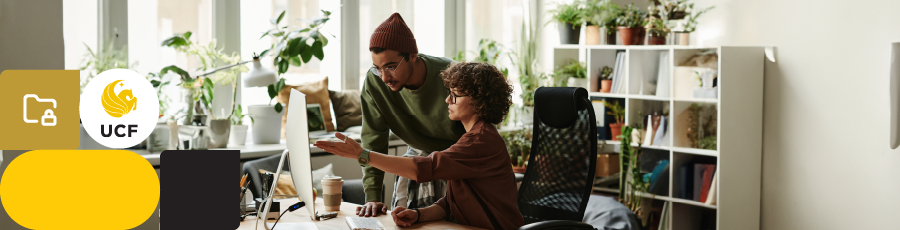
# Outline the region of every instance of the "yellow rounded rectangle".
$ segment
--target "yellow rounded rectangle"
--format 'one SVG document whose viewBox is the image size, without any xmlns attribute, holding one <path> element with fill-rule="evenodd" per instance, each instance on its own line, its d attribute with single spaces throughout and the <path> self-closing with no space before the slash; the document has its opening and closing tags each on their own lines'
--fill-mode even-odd
<svg viewBox="0 0 900 230">
<path fill-rule="evenodd" d="M 122 150 L 36 150 L 20 155 L 11 161 L 0 180 L 0 198 L 3 208 L 16 223 L 30 229 L 131 229 L 143 223 L 152 215 L 159 201 L 160 191 L 159 178 L 151 164 L 143 157 L 133 152 Z M 74 214 L 84 210 L 91 210 L 89 215 Z"/>
</svg>

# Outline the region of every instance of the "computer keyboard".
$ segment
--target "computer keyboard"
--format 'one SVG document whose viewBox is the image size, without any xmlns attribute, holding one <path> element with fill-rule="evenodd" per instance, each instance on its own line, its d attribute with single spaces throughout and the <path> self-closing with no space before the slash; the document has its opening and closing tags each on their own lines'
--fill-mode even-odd
<svg viewBox="0 0 900 230">
<path fill-rule="evenodd" d="M 380 221 L 374 218 L 370 218 L 356 217 L 351 216 L 346 218 L 347 223 L 351 230 L 384 230 L 385 228 Z"/>
</svg>

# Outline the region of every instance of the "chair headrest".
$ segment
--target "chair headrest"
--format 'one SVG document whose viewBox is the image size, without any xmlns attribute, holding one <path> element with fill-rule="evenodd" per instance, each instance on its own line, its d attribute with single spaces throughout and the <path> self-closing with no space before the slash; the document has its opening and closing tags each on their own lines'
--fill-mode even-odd
<svg viewBox="0 0 900 230">
<path fill-rule="evenodd" d="M 583 102 L 587 100 L 588 94 L 585 88 L 578 87 L 540 87 L 535 92 L 534 101 L 535 99 L 535 113 L 541 122 L 555 128 L 563 128 L 571 126 L 577 119 L 577 112 L 587 106 Z"/>
</svg>

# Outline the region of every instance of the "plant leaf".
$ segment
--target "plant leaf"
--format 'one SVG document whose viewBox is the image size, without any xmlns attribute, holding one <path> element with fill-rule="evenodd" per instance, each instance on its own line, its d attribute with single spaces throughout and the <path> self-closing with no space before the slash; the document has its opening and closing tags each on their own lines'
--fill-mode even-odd
<svg viewBox="0 0 900 230">
<path fill-rule="evenodd" d="M 161 69 L 159 72 L 159 75 L 162 76 L 169 72 L 170 71 L 174 72 L 179 75 L 182 79 L 182 81 L 187 82 L 192 80 L 190 76 L 187 72 L 180 68 L 174 65 L 170 65 Z"/>
<path fill-rule="evenodd" d="M 190 36 L 191 38 L 192 32 L 188 31 L 186 32 L 181 36 L 186 40 L 189 40 Z"/>
<path fill-rule="evenodd" d="M 305 45 L 305 38 L 303 37 L 297 37 L 295 38 L 294 38 L 289 41 L 287 46 L 289 51 L 288 54 L 289 57 L 295 57 L 299 55 L 302 51 Z"/>
<path fill-rule="evenodd" d="M 329 11 L 321 10 L 325 16 L 330 16 L 331 12 Z"/>
<path fill-rule="evenodd" d="M 285 80 L 286 79 L 282 78 L 276 83 L 275 89 L 276 87 L 277 92 L 279 92 L 284 88 L 285 84 Z"/>
<path fill-rule="evenodd" d="M 277 25 L 283 18 L 286 11 L 282 11 L 280 15 L 276 18 L 274 18 L 270 19 L 270 21 L 273 25 Z"/>
<path fill-rule="evenodd" d="M 178 47 L 185 46 L 188 44 L 187 43 L 183 37 L 178 36 L 174 36 L 164 40 L 161 44 L 161 46 L 170 47 Z"/>
<path fill-rule="evenodd" d="M 284 73 L 288 70 L 289 66 L 289 62 L 288 59 L 281 59 L 278 64 L 278 68 L 279 74 L 283 74 Z"/>
<path fill-rule="evenodd" d="M 303 47 L 305 48 L 301 51 L 300 55 L 304 63 L 308 63 L 313 55 L 313 49 L 309 47 Z M 306 44 L 304 41 L 303 45 L 306 46 Z"/>
<path fill-rule="evenodd" d="M 320 60 L 322 60 L 324 58 L 324 54 L 323 50 L 322 43 L 318 41 L 317 41 L 313 43 L 312 47 L 313 55 L 319 59 Z"/>
<path fill-rule="evenodd" d="M 328 44 L 328 40 L 325 35 L 320 33 L 318 38 L 318 42 L 319 41 L 321 42 L 323 47 L 327 45 Z"/>
<path fill-rule="evenodd" d="M 281 113 L 283 109 L 283 105 L 282 107 L 281 103 L 276 103 L 274 107 L 275 111 L 279 113 Z"/>
<path fill-rule="evenodd" d="M 259 54 L 260 57 L 264 57 L 270 50 L 271 49 L 267 49 L 263 51 Z"/>
<path fill-rule="evenodd" d="M 266 88 L 268 88 L 268 92 L 270 99 L 270 100 L 275 98 L 276 97 L 278 92 L 275 88 L 277 83 L 273 83 Z"/>
<path fill-rule="evenodd" d="M 290 60 L 290 64 L 298 67 L 302 66 L 302 61 L 300 57 L 298 56 L 294 56 L 289 59 Z"/>
</svg>

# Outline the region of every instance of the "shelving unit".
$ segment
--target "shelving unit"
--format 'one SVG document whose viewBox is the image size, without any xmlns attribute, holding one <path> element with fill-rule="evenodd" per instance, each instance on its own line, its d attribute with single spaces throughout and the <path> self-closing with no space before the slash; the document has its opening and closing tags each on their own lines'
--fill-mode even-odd
<svg viewBox="0 0 900 230">
<path fill-rule="evenodd" d="M 750 47 L 623 46 L 619 45 L 559 45 L 554 48 L 554 66 L 561 66 L 573 59 L 587 63 L 589 80 L 589 96 L 625 100 L 625 124 L 634 124 L 646 119 L 647 112 L 640 118 L 638 113 L 651 109 L 668 111 L 665 146 L 642 146 L 646 150 L 662 156 L 668 154 L 669 166 L 667 195 L 657 195 L 641 194 L 645 197 L 668 202 L 668 228 L 674 230 L 697 229 L 712 225 L 717 229 L 759 229 L 761 169 L 764 47 Z M 694 54 L 712 50 L 718 54 L 717 73 L 717 88 L 718 98 L 692 98 L 690 93 L 683 90 L 684 84 L 692 84 L 676 73 L 676 65 Z M 680 165 L 690 162 L 715 163 L 717 178 L 716 185 L 717 195 L 716 206 L 678 197 Z M 715 150 L 691 148 L 685 132 L 688 125 L 686 115 L 682 113 L 694 103 L 699 105 L 715 107 L 717 146 Z M 625 92 L 613 93 L 599 93 L 599 70 L 604 66 L 615 67 L 616 52 L 625 52 L 622 81 Z M 657 96 L 647 83 L 660 81 L 659 77 L 668 78 L 668 95 Z M 618 194 L 617 188 L 594 187 L 595 192 Z M 605 140 L 610 149 L 619 150 L 620 141 Z M 668 56 L 664 63 L 660 64 L 660 55 Z"/>
</svg>

